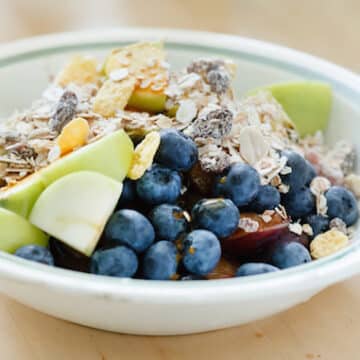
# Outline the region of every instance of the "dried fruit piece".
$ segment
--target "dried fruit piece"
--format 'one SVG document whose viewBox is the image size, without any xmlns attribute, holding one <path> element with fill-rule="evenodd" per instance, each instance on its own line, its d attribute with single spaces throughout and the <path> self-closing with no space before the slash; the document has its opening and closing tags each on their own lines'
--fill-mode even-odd
<svg viewBox="0 0 360 360">
<path fill-rule="evenodd" d="M 135 149 L 131 166 L 127 176 L 132 180 L 136 180 L 142 177 L 146 170 L 152 165 L 154 157 L 158 148 L 160 144 L 160 134 L 154 131 L 147 134 L 140 144 L 138 144 Z"/>
<path fill-rule="evenodd" d="M 215 179 L 215 174 L 211 172 L 206 172 L 202 167 L 199 161 L 192 168 L 189 173 L 189 178 L 191 183 L 196 189 L 198 191 L 203 195 L 208 196 L 210 196 L 213 190 L 214 183 Z"/>
<path fill-rule="evenodd" d="M 230 133 L 232 127 L 233 117 L 233 113 L 227 108 L 223 107 L 223 108 L 210 111 L 204 116 L 200 116 L 196 119 L 192 125 L 191 133 L 193 137 L 199 137 L 206 138 L 211 137 L 215 139 L 220 139 Z"/>
<path fill-rule="evenodd" d="M 211 90 L 212 91 L 220 95 L 224 93 L 230 88 L 231 80 L 231 79 L 224 67 L 218 69 L 214 69 L 208 72 L 206 78 L 208 83 L 209 83 Z"/>
<path fill-rule="evenodd" d="M 239 136 L 238 141 L 240 145 L 240 154 L 250 165 L 254 165 L 269 153 L 270 147 L 261 133 L 258 126 L 245 126 L 241 131 Z"/>
<path fill-rule="evenodd" d="M 70 83 L 75 83 L 79 85 L 82 85 L 90 83 L 94 83 L 98 80 L 99 76 L 98 70 L 98 63 L 96 59 L 88 56 L 77 55 L 71 59 L 71 60 L 64 68 L 60 73 L 54 82 L 64 87 Z"/>
<path fill-rule="evenodd" d="M 311 256 L 315 259 L 317 259 L 331 255 L 347 246 L 349 242 L 348 238 L 345 234 L 340 231 L 336 229 L 332 229 L 324 233 L 317 235 L 314 240 L 310 244 L 310 248 Z"/>
<path fill-rule="evenodd" d="M 93 107 L 94 112 L 98 113 L 105 117 L 110 117 L 115 115 L 116 111 L 123 110 L 127 104 L 130 98 L 135 86 L 135 78 L 128 78 L 120 82 L 115 82 L 111 80 L 106 80 L 95 97 Z"/>
<path fill-rule="evenodd" d="M 336 217 L 337 218 L 334 218 L 330 221 L 329 226 L 330 229 L 335 229 L 345 234 L 347 233 L 347 226 L 345 222 L 341 219 Z"/>
<path fill-rule="evenodd" d="M 240 263 L 233 260 L 226 259 L 222 257 L 217 265 L 213 271 L 205 276 L 208 279 L 222 279 L 235 277 L 235 274 L 237 269 L 240 264 Z"/>
<path fill-rule="evenodd" d="M 288 236 L 290 233 L 288 226 L 288 221 L 282 219 L 282 217 L 276 213 L 272 217 L 270 221 L 265 222 L 261 216 L 254 213 L 241 213 L 241 219 L 250 219 L 258 223 L 258 229 L 254 232 L 249 232 L 240 228 L 228 237 L 222 239 L 222 245 L 225 252 L 237 257 L 247 259 L 257 255 L 258 253 L 263 251 L 267 247 L 281 240 L 284 236 Z"/>
<path fill-rule="evenodd" d="M 85 119 L 79 117 L 72 120 L 63 128 L 57 140 L 58 145 L 61 151 L 61 155 L 63 155 L 74 150 L 75 149 L 80 147 L 84 145 L 87 141 L 89 135 L 90 129 L 88 123 Z"/>
<path fill-rule="evenodd" d="M 236 74 L 236 65 L 233 61 L 229 60 L 205 58 L 201 58 L 193 61 L 190 64 L 187 68 L 187 73 L 195 73 L 200 75 L 206 79 L 207 74 L 213 70 L 224 69 L 233 79 Z"/>
<path fill-rule="evenodd" d="M 52 131 L 60 132 L 65 125 L 74 118 L 76 113 L 76 109 L 78 104 L 78 99 L 75 93 L 71 91 L 65 91 L 60 98 L 58 103 L 54 114 L 49 121 L 49 126 Z"/>
</svg>

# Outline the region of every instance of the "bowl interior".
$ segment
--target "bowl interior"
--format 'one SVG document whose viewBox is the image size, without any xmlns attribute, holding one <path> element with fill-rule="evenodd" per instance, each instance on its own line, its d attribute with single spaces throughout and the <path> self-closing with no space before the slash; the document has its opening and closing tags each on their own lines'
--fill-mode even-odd
<svg viewBox="0 0 360 360">
<path fill-rule="evenodd" d="M 360 143 L 357 138 L 360 130 L 360 92 L 348 87 L 334 78 L 330 72 L 327 76 L 307 65 L 302 66 L 291 61 L 286 58 L 278 60 L 263 54 L 256 54 L 251 51 L 226 48 L 213 47 L 199 43 L 186 44 L 168 41 L 166 45 L 169 56 L 169 62 L 177 68 L 184 67 L 192 58 L 215 56 L 231 58 L 238 64 L 238 72 L 235 82 L 235 88 L 238 96 L 244 94 L 249 90 L 259 86 L 276 82 L 302 79 L 321 80 L 326 81 L 332 85 L 334 92 L 334 99 L 329 128 L 325 134 L 327 143 L 331 144 L 340 139 L 348 139 L 356 145 L 358 153 L 360 149 Z M 129 41 L 108 41 L 104 40 L 84 43 L 79 39 L 78 44 L 64 45 L 56 45 L 42 49 L 21 52 L 5 57 L 0 55 L 0 119 L 9 116 L 16 109 L 23 109 L 31 105 L 32 101 L 38 98 L 51 79 L 59 70 L 72 54 L 89 54 L 94 55 L 103 60 L 112 48 L 127 44 Z"/>
</svg>

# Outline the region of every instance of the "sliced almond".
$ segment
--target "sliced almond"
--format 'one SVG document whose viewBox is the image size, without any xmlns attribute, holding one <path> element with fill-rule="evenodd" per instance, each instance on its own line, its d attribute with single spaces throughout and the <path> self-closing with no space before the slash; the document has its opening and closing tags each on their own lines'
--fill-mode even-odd
<svg viewBox="0 0 360 360">
<path fill-rule="evenodd" d="M 257 126 L 245 126 L 241 131 L 238 139 L 240 146 L 240 154 L 250 165 L 254 165 L 268 154 L 270 147 L 262 134 Z"/>
</svg>

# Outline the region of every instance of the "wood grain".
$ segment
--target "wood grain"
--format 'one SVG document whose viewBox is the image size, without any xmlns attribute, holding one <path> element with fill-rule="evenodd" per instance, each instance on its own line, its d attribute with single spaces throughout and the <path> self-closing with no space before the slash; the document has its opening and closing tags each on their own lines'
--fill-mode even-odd
<svg viewBox="0 0 360 360">
<path fill-rule="evenodd" d="M 49 360 L 77 359 L 96 360 L 125 359 L 192 359 L 303 360 L 352 360 L 360 358 L 358 347 L 358 339 L 360 332 L 360 276 L 326 290 L 308 302 L 279 315 L 244 326 L 205 334 L 177 337 L 147 337 L 113 334 L 82 327 L 49 317 L 21 305 L 0 295 L 0 327 L 1 359 L 8 360 Z M 22 0 L 0 0 L 0 42 L 48 32 L 74 30 L 82 28 L 125 25 L 175 27 L 224 32 L 243 35 L 276 42 L 315 54 L 358 71 L 360 70 L 360 20 L 360 2 L 356 0 L 302 0 L 224 0 L 220 1 L 204 0 L 158 0 L 146 2 L 138 0 L 80 0 L 76 1 Z"/>
</svg>

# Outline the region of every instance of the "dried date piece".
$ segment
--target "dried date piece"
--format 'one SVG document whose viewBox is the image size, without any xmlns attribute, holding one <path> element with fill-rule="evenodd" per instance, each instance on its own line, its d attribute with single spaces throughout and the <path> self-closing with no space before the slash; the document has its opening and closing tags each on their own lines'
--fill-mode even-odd
<svg viewBox="0 0 360 360">
<path fill-rule="evenodd" d="M 189 177 L 191 185 L 199 192 L 203 195 L 206 196 L 210 196 L 212 192 L 214 184 L 215 178 L 215 174 L 211 172 L 206 172 L 202 167 L 200 163 L 201 162 L 197 162 L 190 171 L 189 173 Z"/>
<path fill-rule="evenodd" d="M 49 121 L 49 126 L 51 130 L 59 133 L 62 129 L 68 122 L 72 120 L 76 113 L 76 109 L 78 104 L 78 99 L 75 93 L 71 91 L 65 91 L 59 100 L 55 112 Z"/>
</svg>

